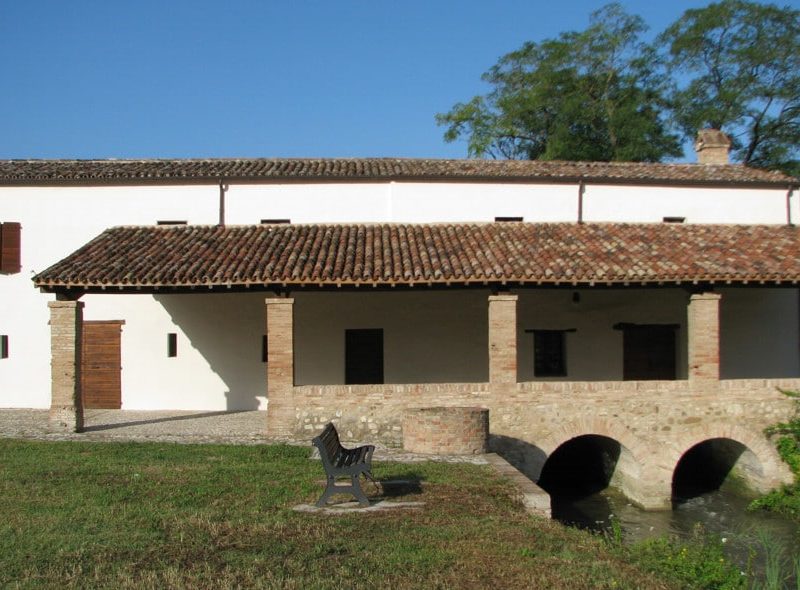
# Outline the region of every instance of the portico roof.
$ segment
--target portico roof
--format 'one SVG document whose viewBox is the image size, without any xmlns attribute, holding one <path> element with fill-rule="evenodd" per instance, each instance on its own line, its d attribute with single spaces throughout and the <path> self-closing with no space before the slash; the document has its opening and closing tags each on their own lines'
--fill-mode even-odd
<svg viewBox="0 0 800 590">
<path fill-rule="evenodd" d="M 796 284 L 800 279 L 800 229 L 793 226 L 763 225 L 512 223 L 434 224 L 292 224 L 233 226 L 128 226 L 111 228 L 32 279 L 43 291 L 141 291 L 233 288 L 272 289 L 284 287 L 474 286 L 487 285 L 529 286 L 544 285 L 606 286 L 713 284 Z"/>
</svg>

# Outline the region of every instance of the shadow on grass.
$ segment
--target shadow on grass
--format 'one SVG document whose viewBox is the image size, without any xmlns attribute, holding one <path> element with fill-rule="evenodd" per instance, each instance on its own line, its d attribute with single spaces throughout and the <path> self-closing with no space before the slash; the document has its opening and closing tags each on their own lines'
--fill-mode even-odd
<svg viewBox="0 0 800 590">
<path fill-rule="evenodd" d="M 108 424 L 102 424 L 85 426 L 83 432 L 93 432 L 123 428 L 133 426 L 179 421 L 198 419 L 240 413 L 248 410 L 239 410 L 237 411 L 222 411 L 195 413 L 187 415 L 170 416 L 143 420 L 129 421 L 120 422 Z"/>
<path fill-rule="evenodd" d="M 386 498 L 393 498 L 422 493 L 422 484 L 423 478 L 420 474 L 412 472 L 410 473 L 406 472 L 401 474 L 393 475 L 389 475 L 376 479 L 382 491 L 381 497 Z"/>
</svg>

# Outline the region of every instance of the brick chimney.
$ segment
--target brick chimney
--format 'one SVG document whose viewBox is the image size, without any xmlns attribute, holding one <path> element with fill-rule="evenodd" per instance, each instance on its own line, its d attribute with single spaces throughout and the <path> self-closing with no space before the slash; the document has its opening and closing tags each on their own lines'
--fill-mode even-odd
<svg viewBox="0 0 800 590">
<path fill-rule="evenodd" d="M 729 153 L 731 142 L 727 135 L 721 131 L 715 129 L 708 128 L 699 130 L 695 144 L 695 148 L 698 163 L 708 165 L 722 165 L 729 164 Z"/>
</svg>

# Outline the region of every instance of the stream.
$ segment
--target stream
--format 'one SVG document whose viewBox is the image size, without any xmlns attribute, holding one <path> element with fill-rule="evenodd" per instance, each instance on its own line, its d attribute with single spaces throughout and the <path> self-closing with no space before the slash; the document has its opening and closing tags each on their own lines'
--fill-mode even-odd
<svg viewBox="0 0 800 590">
<path fill-rule="evenodd" d="M 679 503 L 674 510 L 656 512 L 644 511 L 631 504 L 625 496 L 611 487 L 602 491 L 579 498 L 567 498 L 557 495 L 552 496 L 552 510 L 553 518 L 569 525 L 600 532 L 610 531 L 612 518 L 621 524 L 624 541 L 631 543 L 659 536 L 675 536 L 689 540 L 699 525 L 707 533 L 726 539 L 724 546 L 727 556 L 743 571 L 751 570 L 758 575 L 763 575 L 765 554 L 763 538 L 780 547 L 786 557 L 800 558 L 800 528 L 797 524 L 773 514 L 762 511 L 748 512 L 747 507 L 751 499 L 730 491 L 717 490 L 704 493 Z"/>
</svg>

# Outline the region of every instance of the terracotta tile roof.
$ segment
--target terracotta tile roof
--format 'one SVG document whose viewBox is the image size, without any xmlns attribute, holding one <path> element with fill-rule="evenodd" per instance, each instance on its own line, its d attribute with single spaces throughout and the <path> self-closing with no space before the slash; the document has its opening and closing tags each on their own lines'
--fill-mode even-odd
<svg viewBox="0 0 800 590">
<path fill-rule="evenodd" d="M 34 277 L 34 283 L 49 290 L 77 288 L 235 287 L 366 285 L 412 285 L 509 283 L 514 284 L 620 285 L 671 284 L 696 282 L 743 283 L 749 282 L 792 283 L 800 280 L 800 229 L 792 226 L 758 226 L 667 224 L 470 223 L 466 224 L 284 225 L 237 226 L 139 226 L 111 228 L 63 260 Z"/>
<path fill-rule="evenodd" d="M 787 185 L 798 181 L 779 172 L 764 171 L 739 165 L 716 165 L 604 162 L 458 160 L 370 158 L 354 159 L 260 159 L 103 160 L 0 160 L 0 184 L 30 184 L 54 182 L 71 183 L 114 182 L 184 182 L 215 181 L 221 177 L 228 180 L 271 181 L 314 180 L 370 180 L 381 179 L 414 180 L 519 180 L 563 182 L 588 181 L 618 183 L 671 183 Z"/>
</svg>

